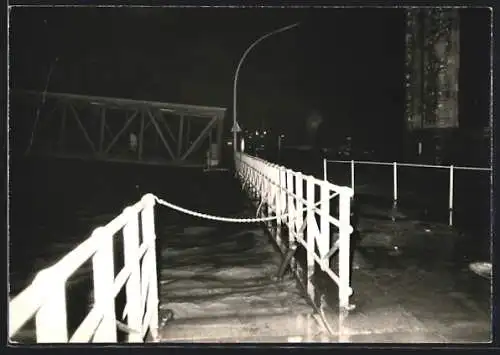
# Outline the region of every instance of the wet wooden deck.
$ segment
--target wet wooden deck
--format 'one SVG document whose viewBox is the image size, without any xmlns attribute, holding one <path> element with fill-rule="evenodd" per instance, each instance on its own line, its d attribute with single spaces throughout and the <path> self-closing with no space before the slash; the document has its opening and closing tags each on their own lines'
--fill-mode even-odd
<svg viewBox="0 0 500 355">
<path fill-rule="evenodd" d="M 275 280 L 281 260 L 281 255 L 276 251 L 261 227 L 249 224 L 242 225 L 220 226 L 214 225 L 191 227 L 165 233 L 165 247 L 162 251 L 161 261 L 164 266 L 161 271 L 160 284 L 160 309 L 173 311 L 174 319 L 161 329 L 161 342 L 211 342 L 274 341 L 278 338 L 282 341 L 317 341 L 327 336 L 327 332 L 313 316 L 314 309 L 302 295 L 293 277 L 289 275 L 282 281 Z"/>
<path fill-rule="evenodd" d="M 325 314 L 335 334 L 329 334 L 315 318 L 313 307 L 308 304 L 296 282 L 290 275 L 281 282 L 273 280 L 282 259 L 261 225 L 220 223 L 194 220 L 171 229 L 157 232 L 161 243 L 161 309 L 171 309 L 176 317 L 161 330 L 162 342 L 309 342 L 454 343 L 487 342 L 491 340 L 491 313 L 489 281 L 481 278 L 452 261 L 454 231 L 439 225 L 426 224 L 399 217 L 392 223 L 389 209 L 381 210 L 371 206 L 365 206 L 360 220 L 364 241 L 356 258 L 352 284 L 355 293 L 351 300 L 358 306 L 350 313 L 342 338 L 338 335 L 337 290 L 337 286 L 332 282 L 321 290 L 326 296 Z M 231 178 L 214 176 L 214 188 L 203 189 L 198 207 L 203 209 L 205 202 L 215 206 L 221 190 L 228 195 L 237 196 L 231 208 L 213 212 L 225 216 L 253 217 L 254 210 L 240 201 L 246 199 L 234 183 L 217 181 Z M 400 246 L 399 250 L 394 252 L 393 246 Z"/>
</svg>

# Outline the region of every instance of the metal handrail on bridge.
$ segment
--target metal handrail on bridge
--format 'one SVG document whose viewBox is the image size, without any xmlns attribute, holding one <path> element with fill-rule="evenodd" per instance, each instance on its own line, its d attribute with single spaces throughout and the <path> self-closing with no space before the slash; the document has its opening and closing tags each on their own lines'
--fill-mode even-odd
<svg viewBox="0 0 500 355">
<path fill-rule="evenodd" d="M 316 263 L 338 285 L 339 307 L 339 333 L 347 313 L 352 307 L 348 301 L 353 292 L 350 283 L 350 236 L 353 230 L 350 220 L 352 189 L 348 187 L 335 185 L 327 181 L 303 174 L 243 153 L 237 152 L 235 158 L 236 172 L 246 188 L 250 197 L 261 202 L 258 210 L 263 217 L 275 215 L 279 217 L 274 228 L 270 221 L 267 225 L 279 248 L 283 251 L 287 248 L 285 244 L 282 225 L 286 225 L 288 232 L 288 250 L 293 249 L 299 244 L 307 250 L 306 270 L 302 270 L 300 264 L 295 261 L 291 263 L 292 269 L 306 290 L 310 299 L 315 302 L 317 292 L 313 283 L 313 276 Z M 332 196 L 338 196 L 338 218 L 331 216 L 330 205 Z M 339 252 L 338 265 L 338 276 L 331 267 L 331 257 Z M 338 228 L 338 240 L 331 244 L 331 225 Z M 319 204 L 314 200 L 319 188 Z M 319 215 L 319 227 L 317 221 Z M 304 219 L 304 209 L 306 214 Z"/>
<path fill-rule="evenodd" d="M 36 343 L 99 342 L 113 343 L 117 341 L 117 317 L 115 313 L 115 299 L 124 286 L 126 290 L 126 301 L 124 313 L 127 317 L 127 327 L 131 330 L 128 335 L 128 342 L 142 342 L 148 331 L 153 339 L 158 338 L 158 296 L 154 216 L 155 197 L 148 193 L 137 203 L 124 209 L 123 213 L 103 227 L 96 228 L 89 238 L 55 264 L 39 272 L 31 284 L 9 303 L 9 339 L 15 336 L 29 320 L 35 317 Z M 94 306 L 72 335 L 68 335 L 67 315 L 66 282 L 88 259 L 93 261 Z M 124 249 L 124 265 L 115 278 L 113 245 L 113 237 L 121 230 L 123 231 Z M 142 231 L 142 243 L 140 244 L 140 227 Z"/>
<path fill-rule="evenodd" d="M 295 260 L 290 265 L 314 303 L 316 292 L 313 278 L 315 262 L 339 287 L 339 331 L 350 307 L 349 301 L 352 291 L 350 284 L 350 236 L 352 229 L 350 222 L 350 200 L 353 195 L 353 189 L 332 184 L 242 153 L 237 153 L 235 161 L 236 172 L 251 197 L 261 199 L 257 218 L 226 218 L 189 210 L 163 200 L 151 194 L 147 194 L 136 204 L 128 207 L 117 217 L 103 227 L 96 228 L 90 237 L 55 264 L 39 272 L 31 284 L 9 303 L 9 336 L 11 340 L 29 320 L 35 318 L 36 343 L 117 342 L 117 329 L 120 324 L 115 313 L 115 299 L 122 289 L 126 287 L 126 299 L 123 317 L 127 316 L 128 342 L 143 342 L 148 331 L 154 341 L 159 341 L 158 316 L 158 293 L 156 260 L 154 208 L 156 203 L 197 217 L 231 223 L 266 223 L 269 229 L 276 222 L 276 242 L 282 251 L 286 248 L 296 250 L 298 243 L 307 250 L 307 265 L 304 271 Z M 93 266 L 94 302 L 92 308 L 73 334 L 68 334 L 66 282 L 83 264 L 90 260 Z M 124 250 L 124 267 L 115 275 L 113 243 L 115 234 L 123 230 Z M 330 209 L 331 199 L 338 196 L 339 218 L 332 217 Z M 331 257 L 339 252 L 338 276 L 331 267 Z M 338 228 L 339 239 L 331 245 L 331 225 Z M 288 245 L 284 244 L 283 225 L 288 229 Z M 316 199 L 316 193 L 319 189 L 319 203 Z M 319 227 L 316 221 L 319 214 Z"/>
<path fill-rule="evenodd" d="M 355 164 L 364 165 L 393 166 L 393 205 L 397 207 L 398 199 L 398 167 L 432 168 L 439 169 L 449 169 L 449 199 L 448 203 L 449 207 L 449 215 L 448 222 L 449 226 L 453 226 L 454 195 L 454 171 L 457 170 L 480 171 L 487 171 L 492 172 L 491 168 L 470 167 L 449 165 L 450 166 L 442 165 L 418 164 L 411 163 L 385 162 L 368 161 L 342 160 L 333 160 L 323 159 L 323 177 L 326 182 L 328 179 L 328 174 L 327 163 L 335 163 L 350 164 L 350 182 L 353 193 L 355 190 Z"/>
</svg>

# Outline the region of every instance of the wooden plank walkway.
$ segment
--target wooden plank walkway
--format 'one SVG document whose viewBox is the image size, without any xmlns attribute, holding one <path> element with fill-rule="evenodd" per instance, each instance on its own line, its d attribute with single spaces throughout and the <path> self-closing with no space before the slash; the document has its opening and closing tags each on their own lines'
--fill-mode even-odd
<svg viewBox="0 0 500 355">
<path fill-rule="evenodd" d="M 281 260 L 280 254 L 276 251 L 261 227 L 247 224 L 241 225 L 221 226 L 220 225 L 190 227 L 168 233 L 167 248 L 163 249 L 161 259 L 164 266 L 161 271 L 160 284 L 161 310 L 169 309 L 173 311 L 175 319 L 167 324 L 161 331 L 162 342 L 254 342 L 321 341 L 327 334 L 313 316 L 313 309 L 302 295 L 293 278 L 289 276 L 282 281 L 275 280 Z"/>
<path fill-rule="evenodd" d="M 390 211 L 367 205 L 362 205 L 361 222 L 362 241 L 360 251 L 355 257 L 356 268 L 353 275 L 354 303 L 358 306 L 348 317 L 344 336 L 330 335 L 313 316 L 313 309 L 304 298 L 294 279 L 290 276 L 280 283 L 273 280 L 282 259 L 260 224 L 228 224 L 191 219 L 171 228 L 157 231 L 161 249 L 160 306 L 162 310 L 171 309 L 176 317 L 161 330 L 162 342 L 365 342 L 428 343 L 488 342 L 491 338 L 491 314 L 488 299 L 488 282 L 466 270 L 458 269 L 450 259 L 456 237 L 455 232 L 436 224 L 424 224 L 399 216 L 395 223 L 391 221 Z M 245 197 L 234 180 L 226 173 L 216 174 L 193 191 L 199 198 L 194 207 L 218 215 L 244 218 L 253 217 L 255 212 L 252 206 L 244 203 Z M 338 331 L 337 286 L 328 279 L 328 285 L 321 284 L 321 292 L 326 294 L 325 314 L 334 332 Z M 400 247 L 399 254 L 394 252 L 391 245 Z"/>
</svg>

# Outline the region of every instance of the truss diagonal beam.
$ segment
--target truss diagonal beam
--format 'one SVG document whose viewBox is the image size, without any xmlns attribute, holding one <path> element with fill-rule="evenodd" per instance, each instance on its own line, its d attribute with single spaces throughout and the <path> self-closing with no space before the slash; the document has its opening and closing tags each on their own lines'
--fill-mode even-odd
<svg viewBox="0 0 500 355">
<path fill-rule="evenodd" d="M 196 165 L 203 156 L 198 153 L 209 143 L 216 143 L 220 151 L 220 124 L 224 118 L 225 108 L 176 104 L 146 101 L 67 94 L 16 91 L 16 100 L 30 99 L 27 102 L 19 101 L 19 111 L 21 112 L 24 103 L 37 104 L 41 94 L 47 97 L 47 103 L 42 107 L 40 115 L 45 119 L 35 122 L 29 146 L 26 151 L 27 155 L 33 143 L 33 135 L 37 135 L 36 140 L 41 142 L 35 155 L 53 155 L 69 157 L 84 156 L 90 159 L 115 159 L 114 153 L 124 147 L 128 138 L 128 132 L 137 130 L 138 148 L 135 152 L 128 151 L 119 152 L 119 159 L 135 162 L 144 160 L 147 164 L 157 160 L 166 161 L 173 160 L 178 163 L 188 161 Z M 74 145 L 70 144 L 72 138 L 67 134 L 76 135 L 78 142 Z M 197 127 L 196 118 L 202 118 L 200 128 L 191 127 L 194 123 Z M 40 129 L 44 124 L 51 130 Z M 115 122 L 115 109 L 119 120 Z"/>
<path fill-rule="evenodd" d="M 144 134 L 145 128 L 145 114 L 143 109 L 141 112 L 141 119 L 140 136 L 139 140 L 138 159 L 140 160 L 142 159 L 143 151 Z"/>
<path fill-rule="evenodd" d="M 191 121 L 188 119 L 186 122 L 186 128 L 185 145 L 186 150 L 188 146 L 190 141 L 191 135 Z"/>
<path fill-rule="evenodd" d="M 177 146 L 177 156 L 180 158 L 182 147 L 183 128 L 184 119 L 184 115 L 181 115 L 180 117 L 179 128 Z"/>
<path fill-rule="evenodd" d="M 157 120 L 161 121 L 170 137 L 175 144 L 176 142 L 176 140 L 167 122 L 167 121 L 163 115 L 161 110 L 156 110 L 156 114 L 155 116 L 159 119 Z"/>
<path fill-rule="evenodd" d="M 181 160 L 183 160 L 193 152 L 198 146 L 205 137 L 207 133 L 218 119 L 217 117 L 214 117 L 207 125 L 196 139 L 191 146 L 184 154 L 181 158 Z"/>
<path fill-rule="evenodd" d="M 219 159 L 221 159 L 222 155 L 222 148 L 223 144 L 222 140 L 223 132 L 223 119 L 220 117 L 219 117 L 217 125 L 217 144 L 218 142 L 217 150 L 217 154 Z"/>
<path fill-rule="evenodd" d="M 147 112 L 149 116 L 152 123 L 156 129 L 157 132 L 165 147 L 169 153 L 171 157 L 171 158 L 175 160 L 175 157 L 168 143 L 165 139 L 162 132 L 151 111 L 152 110 L 147 109 Z"/>
<path fill-rule="evenodd" d="M 145 124 L 144 131 L 146 131 L 151 125 L 151 121 L 149 121 Z"/>
<path fill-rule="evenodd" d="M 136 117 L 138 113 L 137 109 L 132 115 L 126 122 L 122 128 L 113 139 L 108 146 L 104 152 L 104 153 L 108 153 L 112 146 L 117 142 L 119 138 Z"/>
<path fill-rule="evenodd" d="M 67 105 L 69 106 L 78 125 L 83 134 L 85 139 L 89 144 L 89 145 L 94 153 L 96 152 L 95 146 L 93 142 L 90 138 L 86 130 L 78 116 L 78 114 L 76 110 L 72 104 Z"/>
<path fill-rule="evenodd" d="M 110 136 L 110 137 L 114 137 L 114 135 L 110 128 L 109 127 L 105 121 L 104 125 L 106 130 Z"/>
</svg>

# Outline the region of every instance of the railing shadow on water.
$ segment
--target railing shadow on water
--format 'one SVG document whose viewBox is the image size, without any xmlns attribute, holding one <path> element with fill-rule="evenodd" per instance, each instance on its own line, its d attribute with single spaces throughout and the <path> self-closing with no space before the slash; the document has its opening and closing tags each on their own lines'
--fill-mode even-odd
<svg viewBox="0 0 500 355">
<path fill-rule="evenodd" d="M 32 326 L 31 332 L 37 343 L 95 342 L 100 343 L 114 343 L 122 339 L 118 335 L 118 329 L 124 330 L 127 334 L 124 340 L 128 342 L 143 342 L 145 338 L 158 339 L 158 304 L 154 209 L 155 196 L 148 194 L 133 206 L 129 206 L 117 217 L 103 227 L 96 228 L 90 237 L 56 263 L 38 273 L 32 283 L 9 302 L 9 340 L 17 343 L 31 337 L 22 331 Z M 86 288 L 88 297 L 75 299 L 67 296 L 81 295 Z M 74 283 L 68 282 L 80 273 L 83 277 Z M 76 304 L 80 305 L 80 310 L 73 308 Z M 82 322 L 77 319 L 86 314 Z M 127 318 L 126 324 L 119 320 Z M 89 278 L 88 269 L 92 270 Z"/>
</svg>

